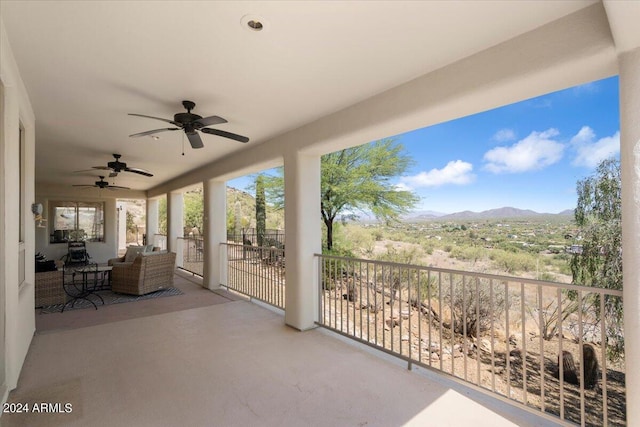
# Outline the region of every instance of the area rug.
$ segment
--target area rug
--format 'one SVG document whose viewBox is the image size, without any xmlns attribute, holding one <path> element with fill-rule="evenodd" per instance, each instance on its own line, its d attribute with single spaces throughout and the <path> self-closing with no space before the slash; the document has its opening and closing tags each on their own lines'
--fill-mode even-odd
<svg viewBox="0 0 640 427">
<path fill-rule="evenodd" d="M 140 296 L 115 293 L 109 290 L 99 291 L 96 293 L 101 296 L 104 301 L 104 306 L 108 305 L 125 303 L 151 299 L 164 297 L 175 296 L 184 294 L 180 289 L 173 287 Z M 65 311 L 89 308 L 94 308 L 94 305 L 90 302 L 83 299 L 78 299 L 75 304 L 69 303 L 66 306 Z M 55 305 L 45 306 L 41 308 L 40 313 L 43 314 L 58 313 L 62 311 L 64 304 L 57 304 Z M 90 299 L 95 302 L 99 309 L 102 305 L 99 299 L 95 296 L 89 296 Z"/>
</svg>

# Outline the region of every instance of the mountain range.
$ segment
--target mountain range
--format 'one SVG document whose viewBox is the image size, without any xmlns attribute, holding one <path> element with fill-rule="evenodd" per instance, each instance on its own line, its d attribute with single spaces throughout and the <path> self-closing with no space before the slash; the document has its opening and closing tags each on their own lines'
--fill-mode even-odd
<svg viewBox="0 0 640 427">
<path fill-rule="evenodd" d="M 503 208 L 492 209 L 479 212 L 465 211 L 448 214 L 432 211 L 419 211 L 413 212 L 404 217 L 404 219 L 417 220 L 430 220 L 434 219 L 445 220 L 480 219 L 509 218 L 531 217 L 542 216 L 574 216 L 574 209 L 568 209 L 558 213 L 540 213 L 529 209 L 525 210 L 511 207 L 501 207 Z"/>
</svg>

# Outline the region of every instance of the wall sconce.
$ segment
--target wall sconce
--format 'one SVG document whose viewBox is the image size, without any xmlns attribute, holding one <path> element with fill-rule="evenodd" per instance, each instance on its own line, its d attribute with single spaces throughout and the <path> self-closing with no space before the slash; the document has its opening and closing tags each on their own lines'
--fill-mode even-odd
<svg viewBox="0 0 640 427">
<path fill-rule="evenodd" d="M 41 203 L 33 203 L 31 207 L 31 210 L 34 215 L 34 220 L 37 221 L 37 227 L 42 228 L 44 228 L 43 222 L 46 222 L 46 219 L 42 218 L 43 206 Z"/>
<path fill-rule="evenodd" d="M 33 203 L 31 207 L 32 213 L 36 216 L 41 216 L 41 215 L 43 211 L 43 205 L 40 203 Z"/>
</svg>

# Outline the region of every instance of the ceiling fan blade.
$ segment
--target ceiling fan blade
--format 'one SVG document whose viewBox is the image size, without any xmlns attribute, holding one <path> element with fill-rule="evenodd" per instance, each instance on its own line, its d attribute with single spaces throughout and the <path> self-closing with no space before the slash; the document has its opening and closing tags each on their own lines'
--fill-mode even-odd
<svg viewBox="0 0 640 427">
<path fill-rule="evenodd" d="M 128 167 L 124 169 L 125 171 L 135 173 L 149 177 L 151 177 L 154 175 L 153 174 L 146 170 L 138 168 L 132 168 Z"/>
<path fill-rule="evenodd" d="M 194 123 L 199 123 L 202 127 L 207 126 L 225 123 L 227 123 L 227 120 L 221 117 L 215 115 L 195 120 Z"/>
<path fill-rule="evenodd" d="M 95 166 L 91 168 L 94 170 L 113 170 L 110 167 L 106 166 Z"/>
<path fill-rule="evenodd" d="M 129 113 L 128 115 L 133 116 L 148 118 L 163 121 L 172 124 L 176 126 L 180 126 L 180 123 L 176 122 L 172 120 L 161 118 L 145 115 L 137 114 L 133 113 Z"/>
<path fill-rule="evenodd" d="M 216 129 L 210 128 L 204 128 L 200 130 L 205 133 L 219 136 L 235 140 L 244 143 L 246 143 L 250 140 L 247 137 L 232 133 Z"/>
<path fill-rule="evenodd" d="M 187 136 L 191 145 L 193 149 L 199 149 L 204 147 L 204 145 L 200 136 L 197 132 L 192 132 L 194 133 L 187 133 Z"/>
<path fill-rule="evenodd" d="M 104 187 L 111 190 L 122 189 L 127 190 L 131 189 L 129 187 L 117 186 L 110 185 L 108 186 Z"/>
<path fill-rule="evenodd" d="M 91 188 L 96 186 L 94 185 L 72 185 L 73 187 L 86 188 Z"/>
<path fill-rule="evenodd" d="M 109 177 L 114 177 L 118 176 L 118 172 L 113 171 L 113 173 L 112 171 L 109 175 Z"/>
<path fill-rule="evenodd" d="M 130 135 L 128 136 L 133 137 L 138 137 L 150 135 L 161 132 L 168 131 L 180 130 L 180 128 L 164 128 L 160 129 L 157 129 L 138 133 Z"/>
</svg>

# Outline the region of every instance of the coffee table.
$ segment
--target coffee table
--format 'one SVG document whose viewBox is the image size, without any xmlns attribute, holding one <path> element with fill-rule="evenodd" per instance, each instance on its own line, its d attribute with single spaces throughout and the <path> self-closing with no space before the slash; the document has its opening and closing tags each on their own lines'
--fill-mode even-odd
<svg viewBox="0 0 640 427">
<path fill-rule="evenodd" d="M 71 299 L 65 303 L 61 311 L 63 312 L 69 303 L 73 307 L 78 300 L 85 300 L 91 303 L 97 311 L 96 302 L 89 298 L 92 295 L 97 297 L 104 306 L 104 301 L 100 295 L 95 292 L 99 290 L 106 289 L 105 282 L 109 283 L 112 266 L 100 266 L 95 264 L 69 269 L 64 272 L 65 277 L 71 274 L 71 282 L 66 281 L 63 285 L 65 292 Z M 79 281 L 75 280 L 78 274 L 82 275 Z M 101 285 L 98 287 L 99 281 Z M 89 279 L 92 275 L 92 280 Z"/>
</svg>

